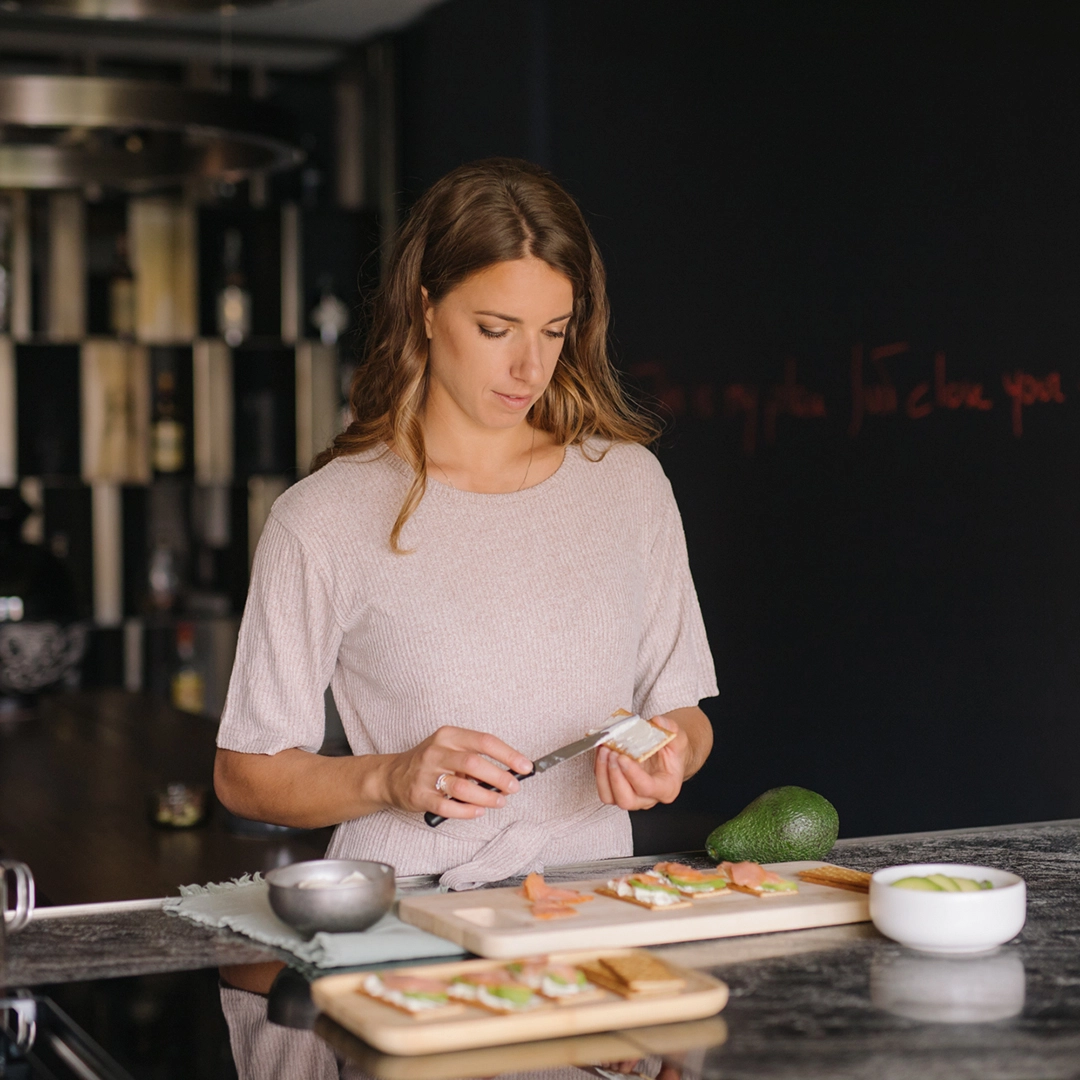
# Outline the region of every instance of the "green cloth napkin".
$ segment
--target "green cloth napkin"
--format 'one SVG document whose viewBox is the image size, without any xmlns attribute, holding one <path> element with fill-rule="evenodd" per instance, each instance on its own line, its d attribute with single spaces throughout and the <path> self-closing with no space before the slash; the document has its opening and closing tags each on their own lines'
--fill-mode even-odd
<svg viewBox="0 0 1080 1080">
<path fill-rule="evenodd" d="M 308 940 L 277 917 L 270 907 L 268 885 L 258 873 L 225 883 L 180 886 L 181 896 L 167 899 L 163 907 L 165 911 L 203 924 L 231 929 L 263 943 L 290 951 L 305 962 L 320 968 L 348 967 L 402 960 L 464 955 L 460 945 L 405 924 L 391 912 L 365 931 L 345 933 L 318 932 Z"/>
</svg>

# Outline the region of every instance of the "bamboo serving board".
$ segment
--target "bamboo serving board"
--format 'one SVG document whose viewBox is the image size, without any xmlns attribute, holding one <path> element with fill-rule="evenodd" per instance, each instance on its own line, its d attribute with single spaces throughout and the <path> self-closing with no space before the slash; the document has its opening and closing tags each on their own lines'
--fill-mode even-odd
<svg viewBox="0 0 1080 1080">
<path fill-rule="evenodd" d="M 546 922 L 532 917 L 529 903 L 515 887 L 402 898 L 398 914 L 403 921 L 450 940 L 477 955 L 492 958 L 511 958 L 558 951 L 645 946 L 863 922 L 870 920 L 868 895 L 799 881 L 799 893 L 762 898 L 734 892 L 694 901 L 692 906 L 665 910 L 651 910 L 625 901 L 595 894 L 594 889 L 605 885 L 607 878 L 557 883 L 594 896 L 592 901 L 578 905 L 578 915 Z M 797 871 L 823 865 L 819 860 L 770 864 L 766 867 L 792 880 Z"/>
<path fill-rule="evenodd" d="M 576 1004 L 551 1003 L 524 1013 L 501 1015 L 471 1004 L 443 1019 L 424 1017 L 419 1019 L 357 991 L 369 971 L 322 977 L 311 984 L 312 999 L 322 1012 L 375 1048 L 389 1054 L 412 1056 L 555 1038 L 704 1018 L 718 1013 L 728 1001 L 728 986 L 704 973 L 667 964 L 687 982 L 680 992 L 626 998 L 608 991 L 593 1000 Z M 394 969 L 395 974 L 414 973 L 433 978 L 451 978 L 459 973 L 501 966 L 486 959 Z M 624 948 L 550 955 L 552 963 L 579 963 L 601 957 L 633 952 Z"/>
</svg>

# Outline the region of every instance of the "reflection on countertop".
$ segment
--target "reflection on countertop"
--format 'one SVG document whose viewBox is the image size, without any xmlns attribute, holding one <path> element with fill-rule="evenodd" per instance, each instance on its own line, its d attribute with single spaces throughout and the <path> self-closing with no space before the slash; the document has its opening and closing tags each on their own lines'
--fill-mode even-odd
<svg viewBox="0 0 1080 1080">
<path fill-rule="evenodd" d="M 708 1051 L 726 1041 L 727 1027 L 722 1017 L 619 1031 L 413 1057 L 398 1057 L 378 1052 L 311 1007 L 307 986 L 284 965 L 276 974 L 270 964 L 222 969 L 221 1004 L 228 1026 L 233 1055 L 240 1080 L 282 1080 L 293 1077 L 330 1080 L 370 1077 L 380 1080 L 455 1080 L 462 1077 L 514 1076 L 536 1080 L 580 1080 L 582 1071 L 605 1079 L 676 1080 L 700 1077 Z"/>
<path fill-rule="evenodd" d="M 1023 962 L 1014 949 L 998 949 L 992 955 L 955 957 L 927 956 L 912 952 L 874 957 L 870 971 L 870 996 L 874 1005 L 894 1014 L 932 1023 L 988 1023 L 1017 1016 L 1022 1012 L 1025 1001 L 1026 977 Z"/>
<path fill-rule="evenodd" d="M 11 937 L 10 976 L 29 985 L 83 978 L 95 980 L 43 988 L 133 1073 L 137 1044 L 158 1055 L 156 1077 L 231 1078 L 241 1069 L 241 1044 L 254 1062 L 267 1030 L 284 1045 L 301 1033 L 308 1052 L 342 1076 L 370 1075 L 392 1080 L 428 1080 L 424 1068 L 437 1080 L 551 1069 L 566 1077 L 641 1058 L 663 1060 L 700 1080 L 832 1080 L 931 1080 L 962 1075 L 994 1080 L 1075 1079 L 1080 1053 L 1080 913 L 1080 821 L 841 841 L 831 861 L 865 870 L 917 861 L 952 861 L 1001 867 L 1023 875 L 1029 886 L 1028 922 L 1018 939 L 992 955 L 956 960 L 922 956 L 884 939 L 868 924 L 669 945 L 655 951 L 677 963 L 706 970 L 729 985 L 730 999 L 721 1017 L 727 1037 L 696 1045 L 679 1061 L 670 1047 L 644 1045 L 641 1028 L 627 1033 L 634 1055 L 604 1049 L 600 1062 L 546 1058 L 560 1048 L 553 1042 L 514 1047 L 486 1049 L 480 1059 L 389 1058 L 366 1047 L 323 1018 L 313 1032 L 288 1025 L 310 1022 L 301 1002 L 287 996 L 303 988 L 303 977 L 269 962 L 286 959 L 225 931 L 214 931 L 154 912 L 42 921 Z M 154 998 L 158 1028 L 94 1022 L 110 994 L 120 1010 L 149 1016 L 148 995 Z M 550 869 L 551 881 L 587 876 L 579 866 Z M 255 983 L 237 972 L 251 964 L 265 964 Z M 199 1069 L 191 1063 L 193 1031 L 201 1041 Z M 106 976 L 171 968 L 174 975 Z M 227 1067 L 210 1068 L 220 1052 L 228 1056 Z M 647 865 L 655 859 L 623 860 L 621 865 Z M 299 1057 L 294 1076 L 307 1075 Z M 174 1037 L 173 1062 L 165 1052 Z M 283 1048 L 270 1064 L 286 1060 Z"/>
</svg>

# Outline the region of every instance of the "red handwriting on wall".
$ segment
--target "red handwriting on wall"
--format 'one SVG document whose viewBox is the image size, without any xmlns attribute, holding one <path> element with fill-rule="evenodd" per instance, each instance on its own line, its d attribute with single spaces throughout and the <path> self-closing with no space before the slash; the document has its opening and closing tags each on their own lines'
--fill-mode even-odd
<svg viewBox="0 0 1080 1080">
<path fill-rule="evenodd" d="M 674 416 L 684 415 L 686 408 L 686 394 L 683 387 L 672 382 L 665 367 L 657 362 L 642 362 L 631 367 L 630 374 L 635 378 L 648 383 L 649 391 L 662 406 Z"/>
<path fill-rule="evenodd" d="M 872 348 L 868 355 L 877 375 L 877 383 L 867 385 L 864 376 L 864 352 L 862 343 L 858 343 L 851 348 L 851 384 L 852 412 L 848 435 L 855 437 L 861 430 L 865 415 L 883 415 L 897 412 L 898 396 L 884 361 L 890 357 L 908 352 L 910 346 L 905 342 L 897 342 Z"/>
<path fill-rule="evenodd" d="M 826 417 L 826 408 L 824 396 L 798 383 L 797 374 L 797 361 L 793 358 L 787 358 L 784 362 L 784 382 L 773 387 L 764 409 L 764 419 L 763 423 L 765 442 L 770 445 L 775 442 L 777 417 L 783 414 L 802 419 L 817 419 Z"/>
<path fill-rule="evenodd" d="M 647 384 L 647 390 L 657 401 L 663 409 L 676 418 L 687 414 L 689 398 L 689 412 L 698 419 L 709 420 L 715 418 L 714 388 L 711 384 L 697 383 L 689 394 L 684 386 L 672 381 L 666 368 L 658 362 L 645 362 L 634 365 L 629 371 L 632 376 Z"/>
<path fill-rule="evenodd" d="M 742 451 L 748 455 L 752 455 L 756 449 L 757 441 L 758 407 L 759 396 L 757 387 L 741 384 L 731 384 L 724 390 L 724 414 L 729 417 L 743 416 Z"/>
<path fill-rule="evenodd" d="M 722 393 L 722 414 L 742 421 L 741 448 L 748 456 L 756 452 L 760 430 L 767 445 L 776 442 L 779 417 L 802 419 L 825 419 L 829 410 L 823 394 L 799 383 L 796 359 L 785 359 L 783 380 L 762 392 L 756 384 L 735 383 L 725 386 Z M 886 361 L 911 351 L 907 342 L 894 342 L 865 350 L 861 342 L 852 347 L 850 359 L 851 415 L 848 434 L 856 438 L 868 417 L 900 413 L 901 399 Z M 904 379 L 903 413 L 911 420 L 921 420 L 936 410 L 988 412 L 995 406 L 981 382 L 949 378 L 945 353 L 939 350 L 934 354 L 932 379 L 924 379 L 913 386 Z M 683 385 L 673 380 L 662 363 L 650 362 L 634 365 L 630 374 L 642 380 L 664 410 L 677 419 L 688 414 L 699 420 L 712 420 L 717 412 L 713 386 L 704 382 Z M 1055 371 L 1039 377 L 1020 369 L 1002 375 L 1002 384 L 1011 401 L 1012 432 L 1017 438 L 1023 435 L 1023 409 L 1038 403 L 1065 403 L 1061 374 Z"/>
<path fill-rule="evenodd" d="M 1060 373 L 1054 372 L 1042 377 L 1036 377 L 1020 369 L 1012 373 L 1003 373 L 1002 378 L 1003 387 L 1012 400 L 1012 429 L 1014 436 L 1019 437 L 1023 435 L 1023 407 L 1038 403 L 1062 403 L 1066 400 L 1061 387 Z"/>
<path fill-rule="evenodd" d="M 934 366 L 933 399 L 930 398 L 931 387 L 929 382 L 919 382 L 909 393 L 906 400 L 906 411 L 909 418 L 917 420 L 928 416 L 935 406 L 952 411 L 963 409 L 986 411 L 993 407 L 993 402 L 983 396 L 983 384 L 967 381 L 953 381 L 948 379 L 945 352 L 939 351 L 935 355 Z"/>
</svg>

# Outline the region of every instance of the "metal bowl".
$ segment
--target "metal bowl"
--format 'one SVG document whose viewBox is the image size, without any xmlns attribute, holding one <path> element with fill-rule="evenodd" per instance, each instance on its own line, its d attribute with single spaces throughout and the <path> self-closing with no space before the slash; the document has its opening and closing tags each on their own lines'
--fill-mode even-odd
<svg viewBox="0 0 1080 1080">
<path fill-rule="evenodd" d="M 359 860 L 313 860 L 290 864 L 266 873 L 271 908 L 279 918 L 307 937 L 319 931 L 336 932 L 362 931 L 377 922 L 390 908 L 395 897 L 395 873 L 393 867 L 383 863 Z M 365 880 L 342 885 L 338 883 L 353 873 L 362 874 Z M 325 887 L 301 887 L 301 882 L 327 882 Z"/>
</svg>

